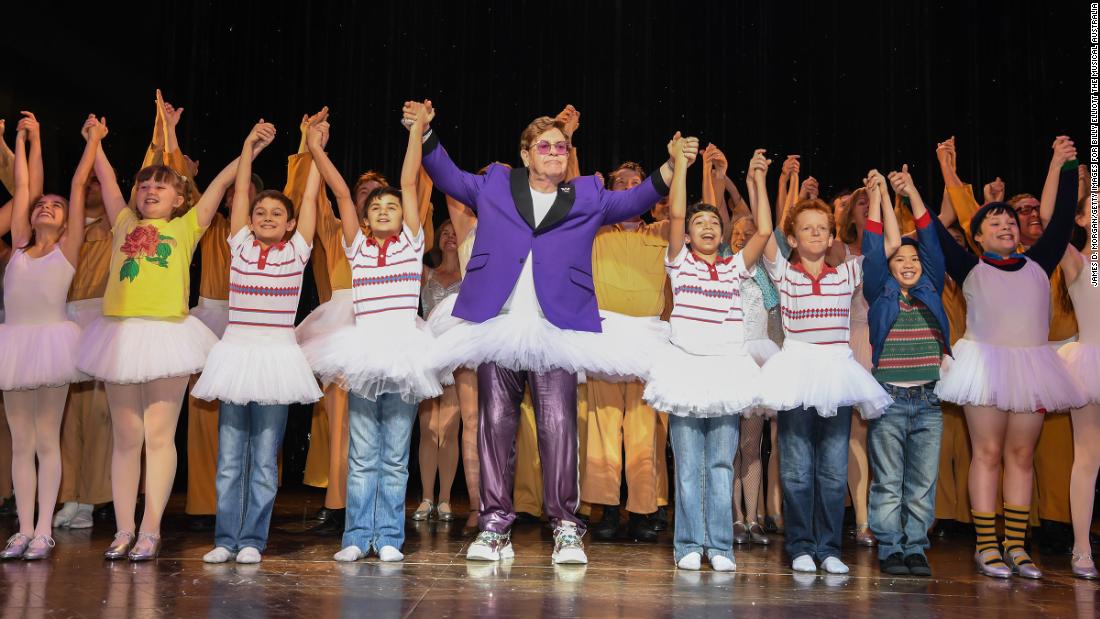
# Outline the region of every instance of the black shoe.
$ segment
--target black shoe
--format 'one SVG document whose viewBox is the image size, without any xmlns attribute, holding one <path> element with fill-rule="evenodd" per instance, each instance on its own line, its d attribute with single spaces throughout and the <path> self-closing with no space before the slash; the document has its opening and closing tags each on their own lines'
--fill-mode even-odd
<svg viewBox="0 0 1100 619">
<path fill-rule="evenodd" d="M 778 527 L 775 520 L 772 516 L 766 516 L 764 520 L 763 527 L 767 534 L 782 534 L 783 530 Z"/>
<path fill-rule="evenodd" d="M 115 513 L 113 505 L 113 502 L 108 502 L 93 510 L 93 519 L 97 521 L 108 521 L 113 522 L 115 519 Z"/>
<path fill-rule="evenodd" d="M 315 513 L 314 519 L 320 522 L 324 522 L 330 518 L 335 510 L 326 507 L 322 507 Z"/>
<path fill-rule="evenodd" d="M 637 542 L 654 543 L 658 541 L 658 533 L 653 527 L 653 520 L 647 515 L 634 514 L 630 513 L 628 521 L 628 537 Z"/>
<path fill-rule="evenodd" d="M 925 556 L 920 554 L 912 554 L 904 557 L 904 564 L 908 569 L 908 573 L 914 576 L 926 577 L 930 577 L 932 573 L 930 566 Z"/>
<path fill-rule="evenodd" d="M 602 518 L 590 531 L 594 539 L 600 541 L 610 541 L 616 538 L 620 521 L 619 506 L 604 506 Z"/>
<path fill-rule="evenodd" d="M 541 521 L 540 517 L 526 512 L 517 512 L 516 517 L 514 522 L 517 524 L 537 524 Z"/>
<path fill-rule="evenodd" d="M 206 532 L 213 531 L 215 527 L 215 516 L 209 515 L 188 515 L 188 529 L 193 532 Z"/>
<path fill-rule="evenodd" d="M 909 568 L 903 558 L 901 553 L 895 553 L 890 555 L 885 559 L 880 560 L 880 569 L 883 573 L 894 576 L 903 576 L 911 573 Z"/>
<path fill-rule="evenodd" d="M 667 506 L 659 506 L 655 514 L 651 516 L 651 527 L 653 530 L 658 532 L 667 530 L 668 526 L 668 510 Z"/>
<path fill-rule="evenodd" d="M 12 516 L 17 514 L 17 510 L 14 496 L 6 498 L 0 503 L 0 517 L 7 516 Z"/>
<path fill-rule="evenodd" d="M 341 535 L 344 533 L 345 525 L 345 509 L 331 509 L 327 518 L 322 522 L 309 530 L 310 533 L 326 536 Z"/>
</svg>

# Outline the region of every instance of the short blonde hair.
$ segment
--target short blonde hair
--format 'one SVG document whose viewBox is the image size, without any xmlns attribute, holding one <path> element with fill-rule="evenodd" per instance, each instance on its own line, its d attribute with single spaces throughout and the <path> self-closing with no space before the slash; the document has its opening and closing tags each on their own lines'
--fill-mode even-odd
<svg viewBox="0 0 1100 619">
<path fill-rule="evenodd" d="M 532 145 L 537 137 L 545 132 L 555 128 L 559 130 L 565 135 L 565 126 L 563 122 L 547 116 L 543 116 L 535 119 L 521 132 L 519 147 L 521 152 L 529 149 Z"/>
</svg>

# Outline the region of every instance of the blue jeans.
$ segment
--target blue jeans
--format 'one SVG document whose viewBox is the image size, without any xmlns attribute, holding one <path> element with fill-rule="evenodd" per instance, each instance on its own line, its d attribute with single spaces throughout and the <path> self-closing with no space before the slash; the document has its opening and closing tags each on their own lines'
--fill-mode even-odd
<svg viewBox="0 0 1100 619">
<path fill-rule="evenodd" d="M 669 435 L 675 457 L 676 491 L 674 533 L 674 556 L 675 562 L 694 551 L 709 557 L 723 556 L 733 560 L 733 512 L 732 501 L 733 459 L 738 446 L 740 415 L 728 415 L 706 418 L 698 418 L 669 415 Z"/>
<path fill-rule="evenodd" d="M 408 463 L 412 428 L 417 412 L 417 405 L 404 402 L 399 394 L 389 393 L 379 396 L 375 402 L 351 393 L 349 397 L 349 461 L 345 533 L 342 540 L 342 547 L 354 545 L 367 553 L 372 547 L 377 551 L 385 546 L 402 547 L 405 536 L 405 500 L 408 478 Z"/>
<path fill-rule="evenodd" d="M 933 521 L 943 423 L 939 398 L 933 393 L 934 383 L 908 388 L 882 384 L 894 399 L 894 404 L 879 418 L 870 421 L 868 439 L 872 477 L 869 502 L 869 524 L 878 541 L 880 560 L 896 553 L 906 556 L 915 554 L 924 555 L 929 543 L 927 532 Z"/>
<path fill-rule="evenodd" d="M 819 563 L 831 556 L 839 558 L 847 487 L 848 448 L 852 411 L 852 407 L 839 407 L 835 417 L 821 417 L 814 408 L 799 408 L 778 412 L 778 444 L 780 452 L 780 475 L 783 498 L 783 514 L 785 525 L 785 548 L 792 559 L 802 555 L 809 555 Z"/>
<path fill-rule="evenodd" d="M 239 405 L 222 402 L 219 410 L 218 461 L 216 477 L 217 508 L 215 530 L 215 544 L 236 552 L 245 547 L 253 547 L 262 552 L 266 549 L 271 516 L 278 485 L 278 473 L 277 460 L 287 421 L 288 405 L 262 405 L 252 402 L 247 405 Z"/>
</svg>

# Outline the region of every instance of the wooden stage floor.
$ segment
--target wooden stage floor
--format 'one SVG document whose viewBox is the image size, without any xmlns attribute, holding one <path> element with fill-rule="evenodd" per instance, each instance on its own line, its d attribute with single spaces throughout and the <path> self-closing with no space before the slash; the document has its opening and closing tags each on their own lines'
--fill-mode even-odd
<svg viewBox="0 0 1100 619">
<path fill-rule="evenodd" d="M 322 495 L 300 489 L 280 494 L 269 548 L 262 565 L 205 565 L 200 558 L 212 545 L 213 534 L 188 532 L 181 517 L 169 516 L 161 559 L 150 563 L 107 562 L 100 558 L 114 531 L 108 523 L 97 522 L 94 530 L 57 530 L 55 556 L 47 562 L 6 562 L 0 565 L 0 617 L 233 617 L 237 619 L 271 617 L 614 617 L 797 617 L 801 619 L 849 617 L 1097 617 L 1100 610 L 1100 583 L 1076 580 L 1069 574 L 1068 557 L 1037 557 L 1048 576 L 1039 583 L 1016 578 L 1002 582 L 977 575 L 971 563 L 971 539 L 936 539 L 929 556 L 936 576 L 930 579 L 885 577 L 878 571 L 875 550 L 846 544 L 843 558 L 853 568 L 850 576 L 793 575 L 776 536 L 771 547 L 744 547 L 736 552 L 737 573 L 677 572 L 671 559 L 671 531 L 663 533 L 657 545 L 587 542 L 590 564 L 585 567 L 557 567 L 550 565 L 551 533 L 538 524 L 517 525 L 514 535 L 517 557 L 503 564 L 465 562 L 464 551 L 474 533 L 463 530 L 463 523 L 407 523 L 406 562 L 383 565 L 374 558 L 353 564 L 337 564 L 330 558 L 339 547 L 338 537 L 319 537 L 306 531 Z M 182 496 L 174 496 L 169 513 L 182 512 Z M 14 523 L 5 519 L 0 526 L 6 536 Z"/>
</svg>

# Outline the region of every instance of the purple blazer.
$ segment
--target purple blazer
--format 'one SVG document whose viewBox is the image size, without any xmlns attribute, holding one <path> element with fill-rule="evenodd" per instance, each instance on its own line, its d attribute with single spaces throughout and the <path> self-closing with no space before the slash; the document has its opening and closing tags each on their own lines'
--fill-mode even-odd
<svg viewBox="0 0 1100 619">
<path fill-rule="evenodd" d="M 539 304 L 547 320 L 559 328 L 580 331 L 601 332 L 600 321 L 592 276 L 592 246 L 599 227 L 632 219 L 650 209 L 669 190 L 659 173 L 651 174 L 641 185 L 626 191 L 607 191 L 595 176 L 578 177 L 559 185 L 556 199 L 541 223 L 536 227 L 527 169 L 491 165 L 483 176 L 461 171 L 449 157 L 434 131 L 425 143 L 422 164 L 438 189 L 473 209 L 478 217 L 477 233 L 453 315 L 472 322 L 483 322 L 498 315 L 514 288 L 529 253 L 533 261 L 534 284 Z"/>
</svg>

